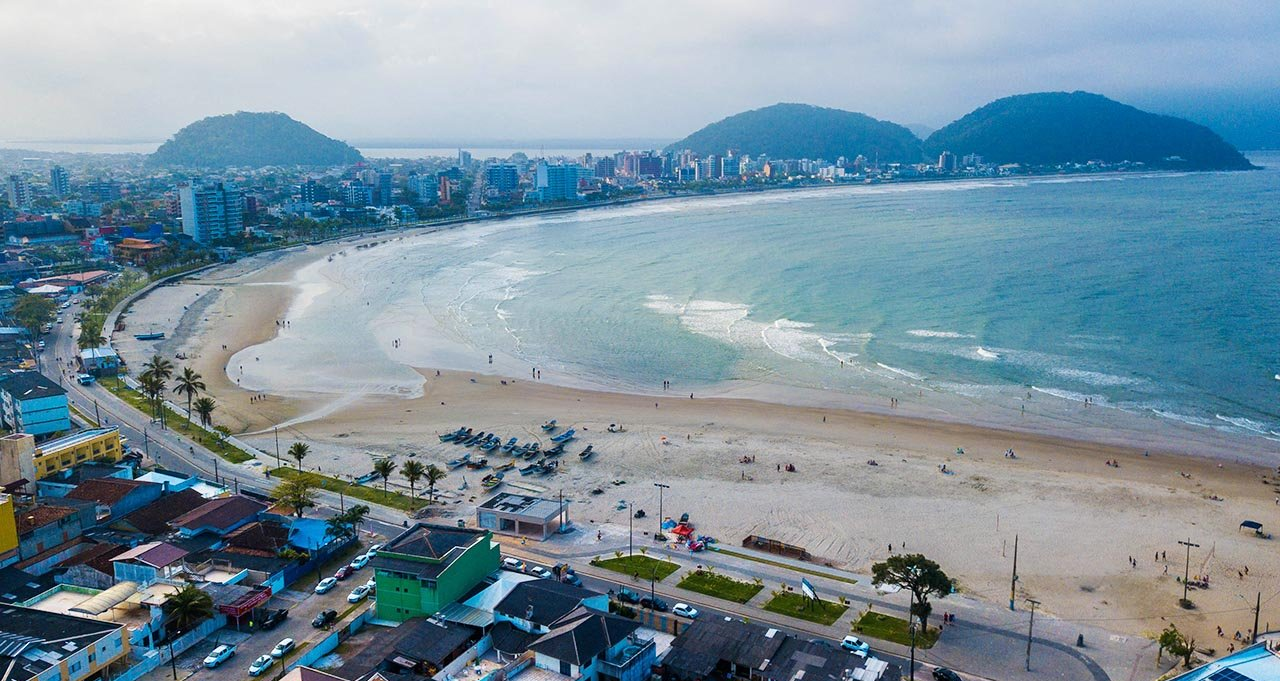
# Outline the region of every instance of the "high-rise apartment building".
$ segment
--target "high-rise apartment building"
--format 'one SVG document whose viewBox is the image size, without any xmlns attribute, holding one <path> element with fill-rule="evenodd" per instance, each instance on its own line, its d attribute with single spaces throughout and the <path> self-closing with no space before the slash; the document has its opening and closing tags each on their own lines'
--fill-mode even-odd
<svg viewBox="0 0 1280 681">
<path fill-rule="evenodd" d="M 239 233 L 243 230 L 244 202 L 242 193 L 232 185 L 218 182 L 205 184 L 184 184 L 179 189 L 181 205 L 183 232 L 202 244 L 220 240 Z"/>
<path fill-rule="evenodd" d="M 61 166 L 55 165 L 50 170 L 50 186 L 52 194 L 56 196 L 65 196 L 70 190 L 70 179 L 68 171 Z"/>
<path fill-rule="evenodd" d="M 11 208 L 20 209 L 29 207 L 33 198 L 30 186 L 24 178 L 15 174 L 8 177 L 6 185 L 8 202 Z"/>
<path fill-rule="evenodd" d="M 491 188 L 501 193 L 511 193 L 519 187 L 519 172 L 515 164 L 503 163 L 491 165 L 486 168 L 486 185 Z"/>
</svg>

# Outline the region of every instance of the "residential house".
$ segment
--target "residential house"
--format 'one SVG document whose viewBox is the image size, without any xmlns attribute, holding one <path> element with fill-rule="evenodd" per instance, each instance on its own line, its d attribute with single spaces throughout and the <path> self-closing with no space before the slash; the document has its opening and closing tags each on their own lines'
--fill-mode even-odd
<svg viewBox="0 0 1280 681">
<path fill-rule="evenodd" d="M 5 669 L 4 681 L 77 681 L 112 676 L 105 671 L 110 667 L 120 667 L 131 649 L 123 625 L 99 620 L 10 605 L 0 606 L 0 627 L 6 644 L 0 647 L 0 667 Z"/>
<path fill-rule="evenodd" d="M 26 433 L 39 437 L 62 431 L 70 430 L 71 426 L 68 398 L 65 389 L 37 371 L 24 371 L 7 375 L 0 379 L 0 414 L 4 426 L 15 432 Z"/>
<path fill-rule="evenodd" d="M 377 613 L 380 619 L 398 621 L 433 615 L 445 606 L 455 602 L 480 583 L 485 577 L 499 568 L 500 552 L 489 531 L 443 525 L 417 523 L 386 544 L 372 560 L 378 586 Z"/>
<path fill-rule="evenodd" d="M 161 485 L 139 481 L 107 477 L 85 481 L 74 489 L 66 494 L 64 498 L 95 502 L 97 506 L 97 521 L 102 522 L 125 515 L 159 499 L 163 489 Z"/>
<path fill-rule="evenodd" d="M 7 566 L 19 560 L 19 538 L 17 528 L 15 503 L 12 495 L 0 493 L 0 567 Z"/>
<path fill-rule="evenodd" d="M 184 489 L 161 497 L 153 502 L 122 516 L 116 516 L 110 524 L 111 528 L 126 532 L 136 533 L 150 537 L 165 535 L 172 531 L 169 522 L 203 505 L 209 501 L 193 489 Z"/>
<path fill-rule="evenodd" d="M 150 542 L 122 552 L 111 559 L 115 578 L 120 581 L 131 581 L 144 586 L 150 585 L 160 579 L 171 577 L 182 568 L 182 559 L 187 556 L 188 552 L 180 548 L 164 542 Z"/>
<path fill-rule="evenodd" d="M 518 629 L 535 634 L 546 634 L 557 621 L 580 607 L 587 607 L 602 612 L 608 612 L 609 602 L 607 595 L 553 580 L 545 579 L 531 579 L 517 584 L 493 609 L 495 620 L 509 622 Z"/>
<path fill-rule="evenodd" d="M 402 678 L 411 679 L 433 678 L 472 647 L 481 637 L 478 631 L 468 626 L 453 624 L 441 624 L 425 618 L 413 618 L 378 634 L 369 645 L 346 661 L 335 672 L 348 681 L 371 681 L 377 677 L 389 680 Z"/>
<path fill-rule="evenodd" d="M 586 607 L 579 607 L 552 623 L 550 630 L 529 647 L 535 654 L 534 666 L 580 681 L 645 681 L 649 678 L 656 660 L 656 644 L 653 638 L 638 636 L 639 622 Z"/>
<path fill-rule="evenodd" d="M 85 349 L 80 351 L 79 359 L 82 371 L 97 377 L 110 376 L 115 376 L 120 368 L 120 358 L 110 347 L 102 346 L 102 347 Z"/>
<path fill-rule="evenodd" d="M 57 498 L 64 497 L 72 490 L 86 481 L 102 478 L 114 478 L 132 481 L 134 469 L 133 465 L 123 464 L 102 464 L 90 461 L 62 471 L 37 481 L 37 496 L 44 498 Z"/>
<path fill-rule="evenodd" d="M 1280 678 L 1280 639 L 1264 640 L 1172 678 L 1168 681 L 1271 681 Z"/>
<path fill-rule="evenodd" d="M 266 505 L 242 495 L 234 495 L 210 500 L 198 507 L 170 521 L 170 525 L 182 535 L 188 537 L 207 532 L 222 536 L 256 519 L 260 513 L 266 509 Z"/>
</svg>

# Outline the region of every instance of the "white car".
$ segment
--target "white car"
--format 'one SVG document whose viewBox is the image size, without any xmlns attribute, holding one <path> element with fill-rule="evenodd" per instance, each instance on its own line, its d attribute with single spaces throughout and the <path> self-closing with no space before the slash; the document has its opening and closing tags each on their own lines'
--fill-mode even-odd
<svg viewBox="0 0 1280 681">
<path fill-rule="evenodd" d="M 273 665 L 275 661 L 273 657 L 269 655 L 262 655 L 254 660 L 248 668 L 249 675 L 255 677 L 260 675 Z"/>
<path fill-rule="evenodd" d="M 349 603 L 358 603 L 367 598 L 371 590 L 369 586 L 367 584 L 356 587 L 350 594 L 347 599 Z"/>
<path fill-rule="evenodd" d="M 294 649 L 295 645 L 294 639 L 290 638 L 285 638 L 278 643 L 272 650 L 270 654 L 271 658 L 282 658 Z"/>
<path fill-rule="evenodd" d="M 351 561 L 350 567 L 355 570 L 360 570 L 368 564 L 370 557 L 368 554 L 361 554 Z"/>
<path fill-rule="evenodd" d="M 551 571 L 544 567 L 540 566 L 534 566 L 528 569 L 529 574 L 530 574 L 541 579 L 551 579 L 553 575 L 552 575 Z"/>
<path fill-rule="evenodd" d="M 314 589 L 315 594 L 324 594 L 331 590 L 338 584 L 338 580 L 332 577 L 328 577 L 319 582 Z"/>
<path fill-rule="evenodd" d="M 689 605 L 682 603 L 676 603 L 672 609 L 673 614 L 691 619 L 695 619 L 698 617 L 699 613 L 697 609 Z"/>
<path fill-rule="evenodd" d="M 841 643 L 841 647 L 852 652 L 861 652 L 865 655 L 869 650 L 869 645 L 865 642 L 855 636 L 850 635 L 843 638 Z"/>
<path fill-rule="evenodd" d="M 522 561 L 513 557 L 504 557 L 501 562 L 501 567 L 505 569 L 520 572 L 524 572 L 526 568 L 525 563 Z"/>
<path fill-rule="evenodd" d="M 376 579 L 371 577 L 364 585 L 372 591 L 376 591 Z"/>
<path fill-rule="evenodd" d="M 211 669 L 215 668 L 227 660 L 235 654 L 234 647 L 224 644 L 215 647 L 203 661 L 205 667 Z"/>
<path fill-rule="evenodd" d="M 377 552 L 385 545 L 381 543 L 375 543 L 369 547 L 365 555 L 372 557 L 377 555 Z"/>
</svg>

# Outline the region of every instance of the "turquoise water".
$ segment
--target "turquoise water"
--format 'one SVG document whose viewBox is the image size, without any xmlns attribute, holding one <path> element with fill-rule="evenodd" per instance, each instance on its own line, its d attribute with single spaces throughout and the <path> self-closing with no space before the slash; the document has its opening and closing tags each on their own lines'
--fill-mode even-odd
<svg viewBox="0 0 1280 681">
<path fill-rule="evenodd" d="M 632 390 L 660 392 L 662 380 L 672 380 L 681 392 L 755 382 L 876 398 L 906 395 L 950 412 L 996 408 L 1004 413 L 1072 414 L 1088 397 L 1097 408 L 1158 424 L 1280 439 L 1280 155 L 1253 158 L 1269 168 L 1258 172 L 1088 177 L 844 188 L 666 202 L 483 225 L 405 240 L 337 258 L 334 278 L 363 281 L 374 335 L 435 337 L 425 327 L 443 328 L 445 341 L 392 356 L 402 363 L 486 370 L 486 354 L 497 354 L 495 370 L 527 377 L 533 365 L 552 375 Z M 306 312 L 329 324 L 362 302 L 323 296 Z"/>
</svg>

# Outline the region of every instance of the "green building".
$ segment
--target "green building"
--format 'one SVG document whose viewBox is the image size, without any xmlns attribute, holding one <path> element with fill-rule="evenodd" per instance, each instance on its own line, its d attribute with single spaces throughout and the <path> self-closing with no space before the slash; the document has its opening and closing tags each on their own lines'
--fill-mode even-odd
<svg viewBox="0 0 1280 681">
<path fill-rule="evenodd" d="M 489 531 L 422 523 L 417 523 L 380 549 L 370 564 L 374 569 L 377 588 L 377 618 L 397 622 L 416 617 L 429 617 L 446 606 L 459 600 L 490 574 L 499 569 L 500 550 Z"/>
</svg>

